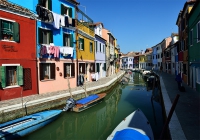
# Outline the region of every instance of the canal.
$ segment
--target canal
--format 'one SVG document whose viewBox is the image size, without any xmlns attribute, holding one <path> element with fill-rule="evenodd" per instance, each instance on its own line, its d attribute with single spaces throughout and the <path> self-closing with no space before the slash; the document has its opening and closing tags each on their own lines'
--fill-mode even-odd
<svg viewBox="0 0 200 140">
<path fill-rule="evenodd" d="M 108 136 L 119 123 L 127 116 L 139 107 L 142 110 L 149 121 L 153 130 L 155 139 L 158 139 L 162 130 L 164 124 L 163 120 L 162 111 L 162 106 L 159 98 L 154 98 L 157 100 L 153 100 L 152 95 L 152 90 L 147 90 L 146 85 L 143 79 L 141 74 L 133 72 L 130 76 L 129 84 L 122 85 L 120 84 L 115 86 L 107 95 L 103 102 L 89 109 L 79 113 L 71 112 L 64 112 L 60 115 L 58 119 L 44 127 L 22 138 L 22 140 L 83 140 L 105 140 Z M 156 93 L 158 96 L 159 90 L 157 90 Z"/>
</svg>

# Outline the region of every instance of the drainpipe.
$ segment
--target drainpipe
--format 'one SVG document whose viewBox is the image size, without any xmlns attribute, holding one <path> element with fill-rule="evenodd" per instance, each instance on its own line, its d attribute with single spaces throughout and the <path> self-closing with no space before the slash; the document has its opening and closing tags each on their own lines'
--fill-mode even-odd
<svg viewBox="0 0 200 140">
<path fill-rule="evenodd" d="M 78 14 L 77 13 L 78 7 L 76 4 L 75 16 L 76 22 L 75 27 L 76 25 L 75 29 L 76 41 L 75 39 L 76 47 L 75 45 L 76 49 L 76 74 L 77 72 L 76 77 L 76 85 L 78 88 L 78 27 L 77 29 L 78 23 Z"/>
</svg>

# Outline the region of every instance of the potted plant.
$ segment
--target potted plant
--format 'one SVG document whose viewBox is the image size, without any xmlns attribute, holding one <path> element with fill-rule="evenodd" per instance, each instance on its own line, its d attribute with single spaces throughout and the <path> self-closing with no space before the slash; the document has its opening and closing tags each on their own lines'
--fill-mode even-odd
<svg viewBox="0 0 200 140">
<path fill-rule="evenodd" d="M 44 79 L 49 79 L 49 77 L 50 76 L 46 75 L 45 74 Z"/>
</svg>

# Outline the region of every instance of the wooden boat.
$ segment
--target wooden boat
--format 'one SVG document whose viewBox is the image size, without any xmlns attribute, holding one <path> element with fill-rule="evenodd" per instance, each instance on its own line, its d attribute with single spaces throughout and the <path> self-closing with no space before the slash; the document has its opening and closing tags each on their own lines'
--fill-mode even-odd
<svg viewBox="0 0 200 140">
<path fill-rule="evenodd" d="M 0 124 L 0 139 L 7 140 L 11 140 L 19 138 L 28 134 L 46 125 L 54 120 L 61 114 L 62 110 L 48 110 L 50 111 L 45 111 L 29 115 L 23 117 L 10 121 L 6 122 L 2 124 Z"/>
<path fill-rule="evenodd" d="M 75 101 L 75 100 L 71 98 L 70 97 L 67 101 L 66 105 L 63 110 L 64 111 L 66 111 L 70 109 L 72 111 L 76 112 L 80 112 L 89 108 L 99 103 L 105 98 L 106 94 L 107 93 L 102 93 L 100 94 L 95 94 L 91 95 L 79 100 Z"/>
<path fill-rule="evenodd" d="M 153 132 L 151 128 L 150 124 L 147 119 L 146 117 L 140 109 L 138 109 L 136 110 L 125 118 L 113 131 L 108 137 L 107 140 L 119 140 L 124 139 L 122 140 L 129 139 L 148 140 L 152 140 L 154 139 Z"/>
</svg>

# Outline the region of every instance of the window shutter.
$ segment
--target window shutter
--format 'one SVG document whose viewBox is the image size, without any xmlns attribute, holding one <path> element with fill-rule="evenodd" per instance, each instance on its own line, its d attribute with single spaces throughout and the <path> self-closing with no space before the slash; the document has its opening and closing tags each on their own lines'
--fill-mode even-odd
<svg viewBox="0 0 200 140">
<path fill-rule="evenodd" d="M 43 71 L 43 67 L 42 63 L 39 64 L 39 68 L 40 72 L 39 70 L 40 76 L 40 80 L 44 80 Z"/>
<path fill-rule="evenodd" d="M 84 39 L 82 39 L 82 48 L 84 51 Z"/>
<path fill-rule="evenodd" d="M 70 47 L 73 47 L 73 34 L 70 34 Z"/>
<path fill-rule="evenodd" d="M 104 71 L 106 71 L 106 63 L 104 63 Z"/>
<path fill-rule="evenodd" d="M 51 12 L 52 10 L 52 0 L 48 0 L 48 8 Z"/>
<path fill-rule="evenodd" d="M 51 63 L 50 65 L 50 69 L 51 79 L 55 79 L 55 63 Z"/>
<path fill-rule="evenodd" d="M 69 8 L 69 16 L 72 17 L 72 8 Z"/>
<path fill-rule="evenodd" d="M 17 66 L 17 79 L 18 85 L 21 85 L 19 86 L 23 85 L 23 67 L 21 66 Z"/>
<path fill-rule="evenodd" d="M 62 3 L 61 5 L 61 15 L 64 15 L 64 11 L 65 7 Z"/>
<path fill-rule="evenodd" d="M 1 32 L 1 27 L 2 21 L 0 18 L 0 30 Z M 0 32 L 0 39 L 2 39 L 2 35 L 1 37 L 2 34 Z"/>
<path fill-rule="evenodd" d="M 71 76 L 74 77 L 75 75 L 75 66 L 73 62 L 71 65 Z"/>
<path fill-rule="evenodd" d="M 14 22 L 13 25 L 13 35 L 14 41 L 19 42 L 20 40 L 20 33 L 19 24 L 16 22 Z"/>
<path fill-rule="evenodd" d="M 0 78 L 1 86 L 2 88 L 6 87 L 6 67 L 4 66 L 0 66 Z"/>
<path fill-rule="evenodd" d="M 53 34 L 51 30 L 49 33 L 50 37 L 49 40 L 50 38 L 49 43 L 53 43 Z"/>
<path fill-rule="evenodd" d="M 42 29 L 40 28 L 38 28 L 38 38 L 39 44 L 42 44 L 43 42 L 43 38 Z"/>
<path fill-rule="evenodd" d="M 66 63 L 64 63 L 63 66 L 63 77 L 66 77 L 66 73 L 67 75 L 66 70 L 67 72 L 66 67 Z"/>
</svg>

